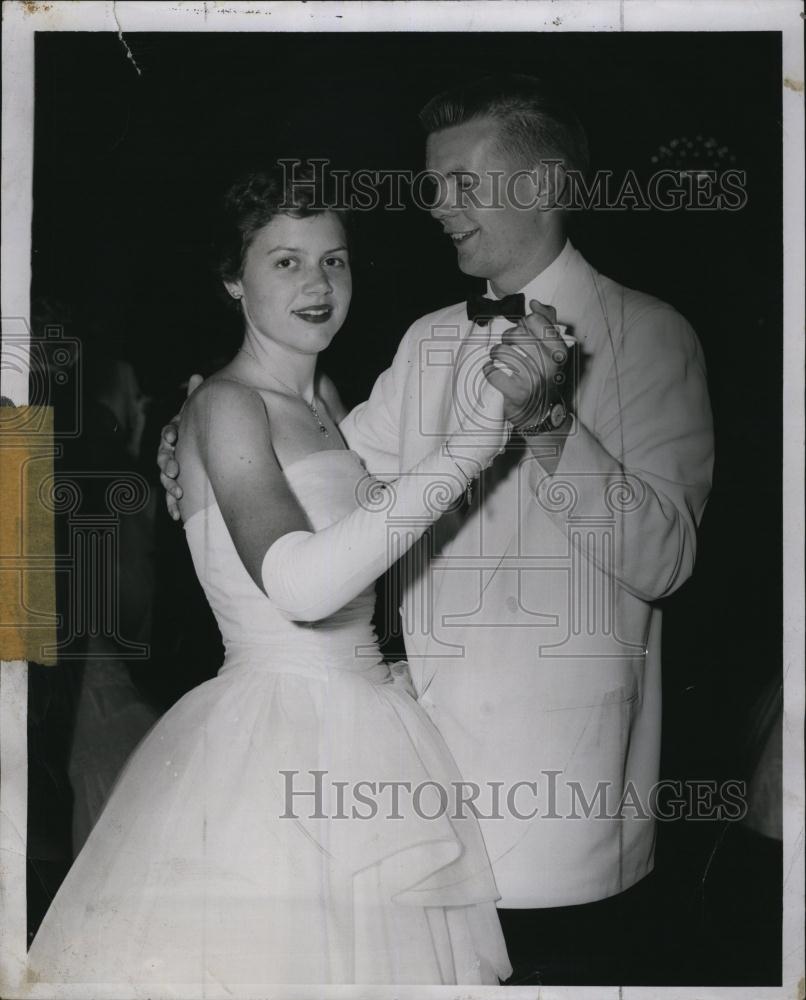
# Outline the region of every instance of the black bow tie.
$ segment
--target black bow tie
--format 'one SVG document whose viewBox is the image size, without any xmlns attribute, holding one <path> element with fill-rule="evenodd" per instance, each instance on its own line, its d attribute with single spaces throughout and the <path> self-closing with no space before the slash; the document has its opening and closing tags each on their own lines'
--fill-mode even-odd
<svg viewBox="0 0 806 1000">
<path fill-rule="evenodd" d="M 481 326 L 485 326 L 495 317 L 502 316 L 513 322 L 525 316 L 525 297 L 523 293 L 515 293 L 496 300 L 479 295 L 473 295 L 467 301 L 467 317 Z"/>
</svg>

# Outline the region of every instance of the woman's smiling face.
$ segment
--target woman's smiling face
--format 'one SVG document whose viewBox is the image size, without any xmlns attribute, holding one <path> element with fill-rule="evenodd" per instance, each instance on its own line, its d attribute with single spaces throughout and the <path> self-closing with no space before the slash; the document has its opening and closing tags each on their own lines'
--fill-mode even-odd
<svg viewBox="0 0 806 1000">
<path fill-rule="evenodd" d="M 255 335 L 264 337 L 304 354 L 317 354 L 327 347 L 344 322 L 351 299 L 352 283 L 345 230 L 337 214 L 327 212 L 300 218 L 280 214 L 256 232 L 245 254 L 242 275 L 237 281 L 225 283 L 228 291 L 241 302 L 248 329 Z"/>
</svg>

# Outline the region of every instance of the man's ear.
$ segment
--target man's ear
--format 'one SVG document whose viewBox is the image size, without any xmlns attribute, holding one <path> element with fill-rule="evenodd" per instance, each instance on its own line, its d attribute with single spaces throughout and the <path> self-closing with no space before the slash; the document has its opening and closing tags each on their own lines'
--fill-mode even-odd
<svg viewBox="0 0 806 1000">
<path fill-rule="evenodd" d="M 536 175 L 538 179 L 538 187 L 537 198 L 539 207 L 543 210 L 552 210 L 564 207 L 564 195 L 567 183 L 567 175 L 562 159 L 547 159 L 540 161 L 536 169 Z"/>
</svg>

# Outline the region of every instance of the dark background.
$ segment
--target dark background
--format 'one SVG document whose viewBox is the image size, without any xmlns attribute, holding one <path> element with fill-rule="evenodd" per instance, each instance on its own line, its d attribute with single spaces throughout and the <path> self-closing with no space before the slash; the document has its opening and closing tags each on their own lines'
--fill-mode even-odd
<svg viewBox="0 0 806 1000">
<path fill-rule="evenodd" d="M 668 300 L 693 323 L 707 356 L 717 443 L 714 491 L 704 519 L 696 576 L 665 604 L 663 777 L 746 778 L 752 759 L 753 705 L 781 673 L 781 459 L 782 243 L 780 37 L 777 33 L 515 34 L 126 34 L 139 74 L 114 33 L 37 34 L 33 249 L 34 301 L 56 302 L 66 329 L 91 351 L 111 351 L 131 358 L 156 405 L 144 452 L 150 477 L 158 425 L 176 409 L 180 382 L 194 371 L 209 372 L 233 351 L 237 334 L 206 269 L 204 250 L 209 209 L 234 171 L 247 162 L 292 154 L 326 156 L 342 169 L 421 169 L 424 143 L 415 114 L 432 94 L 460 80 L 506 69 L 539 75 L 561 84 L 589 132 L 594 167 L 649 176 L 662 145 L 676 151 L 660 165 L 698 169 L 704 139 L 717 139 L 720 165 L 747 171 L 748 203 L 740 212 L 595 212 L 573 217 L 573 241 L 597 269 L 618 281 Z M 780 978 L 780 855 L 773 841 L 756 841 L 719 823 L 678 823 L 659 829 L 658 867 L 667 882 L 663 919 L 669 954 L 645 974 L 646 982 L 772 983 Z M 351 405 L 364 398 L 410 322 L 421 314 L 464 297 L 474 284 L 457 270 L 453 249 L 426 213 L 413 209 L 358 215 L 353 302 L 347 323 L 322 361 Z M 164 559 L 157 583 L 173 612 L 157 623 L 155 660 L 163 664 L 161 697 L 165 703 L 217 667 L 214 634 L 200 624 L 199 593 L 176 589 L 187 568 L 181 531 L 162 516 L 158 525 Z M 175 632 L 193 633 L 177 644 Z"/>
</svg>

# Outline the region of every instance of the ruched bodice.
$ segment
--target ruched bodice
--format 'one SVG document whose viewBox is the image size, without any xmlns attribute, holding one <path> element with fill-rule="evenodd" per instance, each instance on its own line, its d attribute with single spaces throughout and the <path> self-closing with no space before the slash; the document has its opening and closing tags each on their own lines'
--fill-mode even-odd
<svg viewBox="0 0 806 1000">
<path fill-rule="evenodd" d="M 284 672 L 299 672 L 307 676 L 325 675 L 328 670 L 342 669 L 367 673 L 367 679 L 385 679 L 386 671 L 375 670 L 381 659 L 372 622 L 375 594 L 373 585 L 328 619 L 311 623 L 289 621 L 252 580 L 241 561 L 218 506 L 214 504 L 192 515 L 184 526 L 196 571 L 218 623 L 227 653 L 221 671 L 246 665 Z M 286 478 L 314 530 L 322 530 L 357 507 L 357 486 L 367 473 L 357 453 L 347 450 L 324 450 L 306 456 L 284 468 Z M 325 562 L 319 570 L 327 576 L 329 568 Z"/>
</svg>

